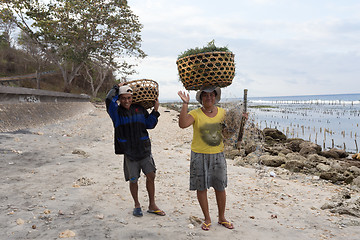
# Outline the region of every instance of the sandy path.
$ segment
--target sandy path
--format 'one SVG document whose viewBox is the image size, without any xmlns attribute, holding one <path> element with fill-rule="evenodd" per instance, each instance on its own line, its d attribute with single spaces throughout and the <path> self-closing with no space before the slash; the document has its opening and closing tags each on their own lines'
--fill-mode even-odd
<svg viewBox="0 0 360 240">
<path fill-rule="evenodd" d="M 359 219 L 346 215 L 334 214 L 319 208 L 334 195 L 341 191 L 341 187 L 303 175 L 277 172 L 276 178 L 268 176 L 271 169 L 261 168 L 257 169 L 234 166 L 232 160 L 228 160 L 227 218 L 234 222 L 235 230 L 228 230 L 216 224 L 217 216 L 216 202 L 213 190 L 209 190 L 210 208 L 213 224 L 210 231 L 206 232 L 201 230 L 198 224 L 190 219 L 202 218 L 202 213 L 196 199 L 196 193 L 188 191 L 189 158 L 192 129 L 180 129 L 177 124 L 177 113 L 160 107 L 161 114 L 158 125 L 154 130 L 150 130 L 153 146 L 153 153 L 157 168 L 156 191 L 157 203 L 167 214 L 164 218 L 146 213 L 148 203 L 144 177 L 141 177 L 139 195 L 145 215 L 141 218 L 132 217 L 133 203 L 126 183 L 123 178 L 122 163 L 122 156 L 116 156 L 113 152 L 113 130 L 111 121 L 103 108 L 94 108 L 90 113 L 79 115 L 63 122 L 25 130 L 15 133 L 0 133 L 0 157 L 1 163 L 0 194 L 0 239 L 58 239 L 62 232 L 69 229 L 76 235 L 70 239 L 271 239 L 359 239 L 360 234 Z"/>
</svg>

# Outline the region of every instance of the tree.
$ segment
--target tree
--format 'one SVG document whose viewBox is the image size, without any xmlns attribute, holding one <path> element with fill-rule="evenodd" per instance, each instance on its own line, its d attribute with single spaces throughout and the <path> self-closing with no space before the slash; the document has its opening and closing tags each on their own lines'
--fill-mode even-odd
<svg viewBox="0 0 360 240">
<path fill-rule="evenodd" d="M 101 62 L 90 61 L 84 65 L 85 72 L 84 76 L 87 81 L 90 85 L 91 90 L 93 98 L 94 97 L 96 97 L 99 90 L 106 78 L 112 71 L 111 67 L 109 66 L 102 66 Z"/>
<path fill-rule="evenodd" d="M 10 37 L 13 29 L 16 27 L 14 23 L 10 20 L 5 18 L 5 19 L 0 18 L 0 47 L 10 47 Z M 12 13 L 10 12 L 6 9 L 2 9 L 1 8 L 0 13 L 1 16 L 6 15 L 10 17 L 12 17 Z"/>
<path fill-rule="evenodd" d="M 18 38 L 18 44 L 22 45 L 23 50 L 28 54 L 23 59 L 28 61 L 26 62 L 31 62 L 35 64 L 36 66 L 36 76 L 37 88 L 40 89 L 40 76 L 47 62 L 47 58 L 46 58 L 37 44 L 34 44 L 34 41 L 28 37 L 29 36 L 23 33 L 25 32 L 21 32 L 19 37 Z"/>
<path fill-rule="evenodd" d="M 112 78 L 115 71 L 119 74 L 122 79 L 122 76 L 126 76 L 134 74 L 136 72 L 131 65 L 126 62 L 122 62 L 121 64 L 116 63 L 105 57 L 98 56 L 95 58 L 93 58 L 84 64 L 84 68 L 85 72 L 83 75 L 84 77 L 90 85 L 92 96 L 96 97 L 99 90 L 107 78 Z"/>
<path fill-rule="evenodd" d="M 139 22 L 138 18 L 130 9 L 125 0 L 59 0 L 48 3 L 43 3 L 37 0 L 1 0 L 1 7 L 7 9 L 16 16 L 16 18 L 9 15 L 3 15 L 1 19 L 10 19 L 26 34 L 35 42 L 51 61 L 55 63 L 61 71 L 64 82 L 64 92 L 70 92 L 72 81 L 86 62 L 104 59 L 109 66 L 116 67 L 115 59 L 124 56 L 130 56 L 139 58 L 143 58 L 147 55 L 140 49 L 141 45 L 141 38 L 140 33 L 142 26 Z M 133 67 L 133 65 L 128 65 L 128 67 Z"/>
</svg>

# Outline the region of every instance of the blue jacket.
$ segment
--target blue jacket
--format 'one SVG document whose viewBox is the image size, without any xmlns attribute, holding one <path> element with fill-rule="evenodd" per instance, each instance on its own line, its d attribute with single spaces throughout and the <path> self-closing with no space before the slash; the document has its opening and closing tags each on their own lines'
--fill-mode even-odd
<svg viewBox="0 0 360 240">
<path fill-rule="evenodd" d="M 118 92 L 118 87 L 114 86 L 109 92 L 106 98 L 106 105 L 107 111 L 113 121 L 114 131 L 114 140 L 115 154 L 126 154 L 129 159 L 135 161 L 143 159 L 151 154 L 151 143 L 147 129 L 153 129 L 157 124 L 160 114 L 154 110 L 149 114 L 145 108 L 137 104 L 132 104 L 129 110 L 116 103 L 119 97 Z"/>
</svg>

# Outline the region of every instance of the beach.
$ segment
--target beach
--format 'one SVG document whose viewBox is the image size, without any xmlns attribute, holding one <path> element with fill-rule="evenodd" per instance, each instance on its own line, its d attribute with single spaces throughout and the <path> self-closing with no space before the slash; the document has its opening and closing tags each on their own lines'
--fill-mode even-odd
<svg viewBox="0 0 360 240">
<path fill-rule="evenodd" d="M 359 192 L 350 189 L 345 185 L 336 185 L 313 176 L 290 172 L 284 169 L 263 166 L 255 167 L 243 167 L 234 164 L 234 160 L 228 159 L 228 179 L 226 216 L 234 225 L 235 229 L 229 230 L 217 224 L 217 209 L 215 195 L 213 189 L 208 190 L 210 213 L 212 218 L 211 230 L 203 231 L 200 227 L 203 216 L 196 198 L 196 192 L 189 191 L 189 165 L 192 128 L 180 129 L 178 125 L 178 112 L 161 107 L 159 122 L 155 129 L 149 131 L 152 143 L 152 153 L 157 167 L 156 178 L 156 199 L 158 207 L 166 212 L 166 216 L 158 216 L 146 212 L 148 204 L 148 199 L 143 174 L 139 181 L 139 198 L 145 216 L 139 218 L 132 215 L 133 204 L 128 185 L 123 176 L 123 155 L 114 155 L 113 138 L 113 126 L 103 104 L 91 107 L 88 111 L 60 121 L 12 132 L 0 133 L 1 149 L 0 153 L 1 169 L 0 186 L 1 190 L 0 221 L 0 239 L 137 239 L 275 239 L 279 240 L 292 239 L 360 239 L 360 218 L 344 213 L 335 213 L 321 207 L 334 203 L 333 198 L 345 191 L 350 191 L 352 199 L 359 199 Z"/>
</svg>

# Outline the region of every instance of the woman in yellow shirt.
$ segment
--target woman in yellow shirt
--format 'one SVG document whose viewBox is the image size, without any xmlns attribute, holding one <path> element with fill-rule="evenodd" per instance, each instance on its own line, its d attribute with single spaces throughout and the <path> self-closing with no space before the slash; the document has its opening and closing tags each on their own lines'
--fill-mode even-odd
<svg viewBox="0 0 360 240">
<path fill-rule="evenodd" d="M 211 86 L 204 86 L 196 93 L 196 99 L 203 107 L 188 112 L 188 106 L 190 98 L 188 93 L 180 91 L 178 93 L 183 103 L 179 119 L 179 124 L 180 128 L 186 128 L 193 124 L 193 138 L 191 146 L 190 175 L 190 190 L 197 190 L 197 197 L 205 219 L 201 227 L 204 230 L 209 230 L 211 225 L 211 218 L 209 212 L 207 193 L 207 189 L 214 187 L 218 209 L 218 223 L 223 226 L 229 229 L 235 228 L 232 223 L 226 220 L 225 216 L 226 194 L 225 189 L 227 186 L 227 169 L 226 160 L 223 152 L 224 146 L 222 136 L 222 123 L 225 117 L 225 110 L 214 105 L 220 101 L 221 95 L 221 91 L 219 87 Z"/>
</svg>

